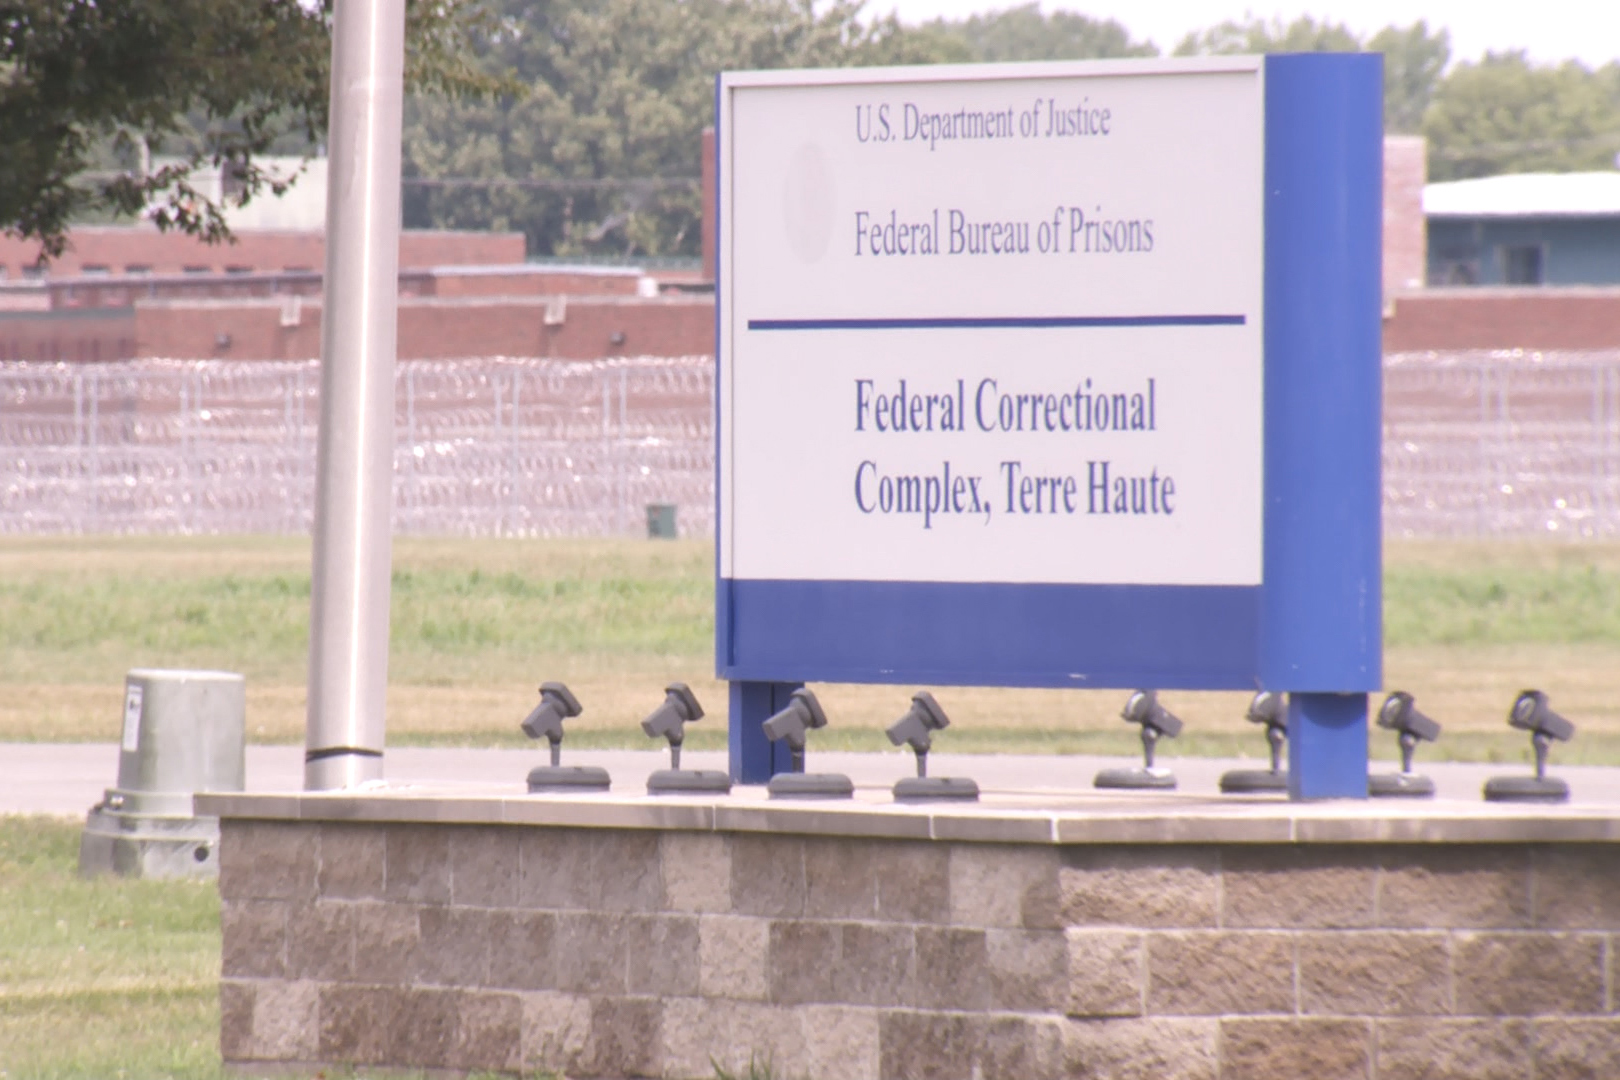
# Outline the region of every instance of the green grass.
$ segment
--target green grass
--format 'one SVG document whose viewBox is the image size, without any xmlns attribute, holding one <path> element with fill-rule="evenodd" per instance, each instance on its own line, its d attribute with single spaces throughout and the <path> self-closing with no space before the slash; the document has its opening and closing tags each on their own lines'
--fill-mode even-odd
<svg viewBox="0 0 1620 1080">
<path fill-rule="evenodd" d="M 1620 573 L 1590 564 L 1578 567 L 1465 567 L 1446 569 L 1424 566 L 1392 565 L 1385 574 L 1385 647 L 1440 644 L 1453 645 L 1568 644 L 1585 643 L 1620 644 Z"/>
<path fill-rule="evenodd" d="M 643 746 L 636 723 L 669 679 L 687 680 L 716 714 L 725 690 L 713 677 L 712 546 L 703 542 L 400 539 L 395 544 L 388 738 L 394 744 L 521 745 L 516 727 L 543 679 L 568 680 L 587 706 L 569 736 L 576 746 Z M 0 739 L 106 739 L 116 738 L 123 673 L 136 666 L 227 668 L 248 676 L 250 739 L 289 742 L 303 737 L 310 545 L 301 538 L 101 538 L 0 539 Z M 1541 685 L 1582 727 L 1564 760 L 1620 761 L 1620 545 L 1550 543 L 1390 544 L 1385 573 L 1386 683 L 1413 691 L 1448 731 L 1434 755 L 1477 760 L 1518 760 L 1525 751 L 1503 723 L 1506 705 L 1520 685 Z M 948 689 L 954 724 L 940 750 L 1130 753 L 1134 741 L 1117 719 L 1118 692 Z M 1189 724 L 1174 753 L 1255 754 L 1264 748 L 1242 718 L 1243 694 L 1166 694 Z M 824 748 L 878 749 L 903 687 L 822 687 L 835 726 L 817 738 Z M 708 724 L 690 733 L 695 749 L 722 746 L 722 724 Z"/>
<path fill-rule="evenodd" d="M 391 590 L 391 664 L 429 685 L 447 684 L 541 656 L 569 655 L 599 657 L 694 656 L 713 646 L 712 555 L 707 545 L 600 545 L 489 542 L 460 545 L 464 558 L 445 561 L 458 544 L 400 543 Z M 310 577 L 306 542 L 274 540 L 240 550 L 240 557 L 191 570 L 132 543 L 128 566 L 108 556 L 129 542 L 113 540 L 19 553 L 0 544 L 0 650 L 11 682 L 21 675 L 43 682 L 77 682 L 88 669 L 121 677 L 123 669 L 143 663 L 224 666 L 258 680 L 302 679 L 307 661 Z M 205 549 L 218 541 L 177 539 L 172 549 Z M 93 553 L 94 559 L 74 560 L 75 546 Z M 303 555 L 300 568 L 285 566 L 295 552 Z"/>
<path fill-rule="evenodd" d="M 218 892 L 213 881 L 141 881 L 109 877 L 86 881 L 76 871 L 80 822 L 48 817 L 0 816 L 0 1080 L 225 1080 L 219 1049 L 218 981 L 221 953 Z M 342 1068 L 321 1070 L 301 1080 L 339 1080 L 354 1074 Z M 365 1076 L 420 1080 L 421 1072 L 367 1072 Z M 560 1080 L 548 1074 L 531 1074 L 528 1080 Z"/>
<path fill-rule="evenodd" d="M 80 880 L 76 874 L 79 824 L 51 818 L 0 817 L 0 1076 L 10 1080 L 29 1078 L 211 1078 L 220 1075 L 218 1044 L 219 901 L 213 883 L 127 881 L 118 879 Z"/>
</svg>

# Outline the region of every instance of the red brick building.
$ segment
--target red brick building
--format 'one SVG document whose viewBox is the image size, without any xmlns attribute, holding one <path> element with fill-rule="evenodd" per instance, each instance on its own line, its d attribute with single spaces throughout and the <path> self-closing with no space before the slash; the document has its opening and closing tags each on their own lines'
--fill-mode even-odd
<svg viewBox="0 0 1620 1080">
<path fill-rule="evenodd" d="M 233 243 L 211 245 L 185 234 L 162 232 L 151 226 L 113 227 L 82 226 L 71 230 L 67 251 L 42 270 L 35 267 L 40 254 L 37 242 L 26 242 L 10 236 L 0 236 L 0 280 L 141 274 L 208 274 L 323 270 L 325 262 L 325 239 L 322 231 L 261 230 L 237 232 Z M 401 268 L 464 265 L 522 264 L 525 257 L 525 241 L 521 233 L 407 230 L 401 235 L 400 260 Z"/>
<path fill-rule="evenodd" d="M 312 232 L 242 232 L 236 245 L 213 247 L 148 228 L 87 228 L 74 231 L 71 248 L 44 280 L 19 280 L 38 248 L 0 239 L 0 359 L 92 362 L 135 357 L 301 359 L 318 356 L 323 236 Z M 704 222 L 705 271 L 651 278 L 631 267 L 526 265 L 520 233 L 405 232 L 401 241 L 399 356 L 406 359 L 508 355 L 589 359 L 620 355 L 693 355 L 714 351 L 713 282 L 713 222 Z M 1420 137 L 1386 139 L 1383 236 L 1385 352 L 1468 349 L 1594 349 L 1620 347 L 1620 288 L 1426 289 L 1425 152 Z M 706 191 L 713 188 L 712 152 L 703 157 Z"/>
<path fill-rule="evenodd" d="M 398 352 L 399 359 L 446 359 L 501 356 L 582 359 L 643 355 L 707 355 L 713 351 L 714 315 L 711 297 L 677 294 L 652 298 L 623 295 L 402 297 L 399 305 Z M 320 356 L 322 306 L 319 297 L 286 296 L 278 299 L 142 301 L 135 304 L 131 323 L 135 357 L 311 360 Z"/>
<path fill-rule="evenodd" d="M 1547 288 L 1543 287 L 1490 288 L 1469 287 L 1410 291 L 1395 296 L 1387 305 L 1384 324 L 1385 353 L 1479 349 L 1590 350 L 1620 348 L 1620 288 L 1588 287 Z"/>
</svg>

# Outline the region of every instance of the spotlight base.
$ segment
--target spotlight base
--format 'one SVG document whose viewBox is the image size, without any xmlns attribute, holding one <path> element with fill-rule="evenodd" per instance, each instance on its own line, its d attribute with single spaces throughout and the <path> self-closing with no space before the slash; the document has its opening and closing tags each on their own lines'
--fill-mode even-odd
<svg viewBox="0 0 1620 1080">
<path fill-rule="evenodd" d="M 1557 803 L 1568 802 L 1570 792 L 1567 783 L 1560 779 L 1547 777 L 1521 776 L 1494 777 L 1484 784 L 1483 796 L 1486 801 L 1501 802 L 1524 802 Z"/>
<path fill-rule="evenodd" d="M 1435 786 L 1431 778 L 1420 774 L 1402 772 L 1370 775 L 1368 779 L 1368 795 L 1374 797 L 1432 798 L 1435 794 Z"/>
<path fill-rule="evenodd" d="M 1286 771 L 1274 771 L 1267 769 L 1230 770 L 1220 777 L 1219 786 L 1223 794 L 1286 793 L 1288 788 L 1288 775 Z"/>
<path fill-rule="evenodd" d="M 950 801 L 978 801 L 979 790 L 975 781 L 968 778 L 938 777 L 907 777 L 896 782 L 893 789 L 893 798 L 897 802 Z"/>
<path fill-rule="evenodd" d="M 1097 773 L 1094 782 L 1094 787 L 1104 789 L 1147 790 L 1174 790 L 1178 783 L 1170 769 L 1154 767 L 1107 768 Z"/>
<path fill-rule="evenodd" d="M 732 780 L 727 772 L 715 770 L 662 769 L 650 774 L 647 783 L 648 795 L 694 795 L 729 794 Z"/>
<path fill-rule="evenodd" d="M 852 781 L 846 776 L 839 774 L 779 773 L 772 777 L 768 784 L 769 797 L 773 799 L 847 799 L 853 797 L 854 787 Z"/>
<path fill-rule="evenodd" d="M 602 767 L 584 766 L 537 766 L 528 773 L 527 783 L 529 793 L 561 792 L 606 791 L 610 788 L 609 774 Z"/>
</svg>

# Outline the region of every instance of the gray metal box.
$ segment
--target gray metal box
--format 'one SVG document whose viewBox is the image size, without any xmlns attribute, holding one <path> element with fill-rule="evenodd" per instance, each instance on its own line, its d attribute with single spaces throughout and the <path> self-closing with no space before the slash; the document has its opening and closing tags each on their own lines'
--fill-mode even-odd
<svg viewBox="0 0 1620 1080">
<path fill-rule="evenodd" d="M 126 677 L 117 783 L 89 813 L 81 843 L 80 870 L 85 875 L 108 872 L 140 877 L 205 876 L 217 873 L 218 820 L 194 816 L 192 798 L 197 791 L 241 791 L 245 780 L 245 682 L 241 674 L 213 671 L 134 669 Z"/>
</svg>

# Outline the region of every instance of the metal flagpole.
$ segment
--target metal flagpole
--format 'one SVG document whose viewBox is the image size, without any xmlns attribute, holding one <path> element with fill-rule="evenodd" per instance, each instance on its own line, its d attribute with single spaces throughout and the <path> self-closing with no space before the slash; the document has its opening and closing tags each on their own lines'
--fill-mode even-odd
<svg viewBox="0 0 1620 1080">
<path fill-rule="evenodd" d="M 389 630 L 401 138 L 404 48 L 404 0 L 336 0 L 334 13 L 320 416 L 314 538 L 305 782 L 309 791 L 351 787 L 382 776 Z"/>
</svg>

